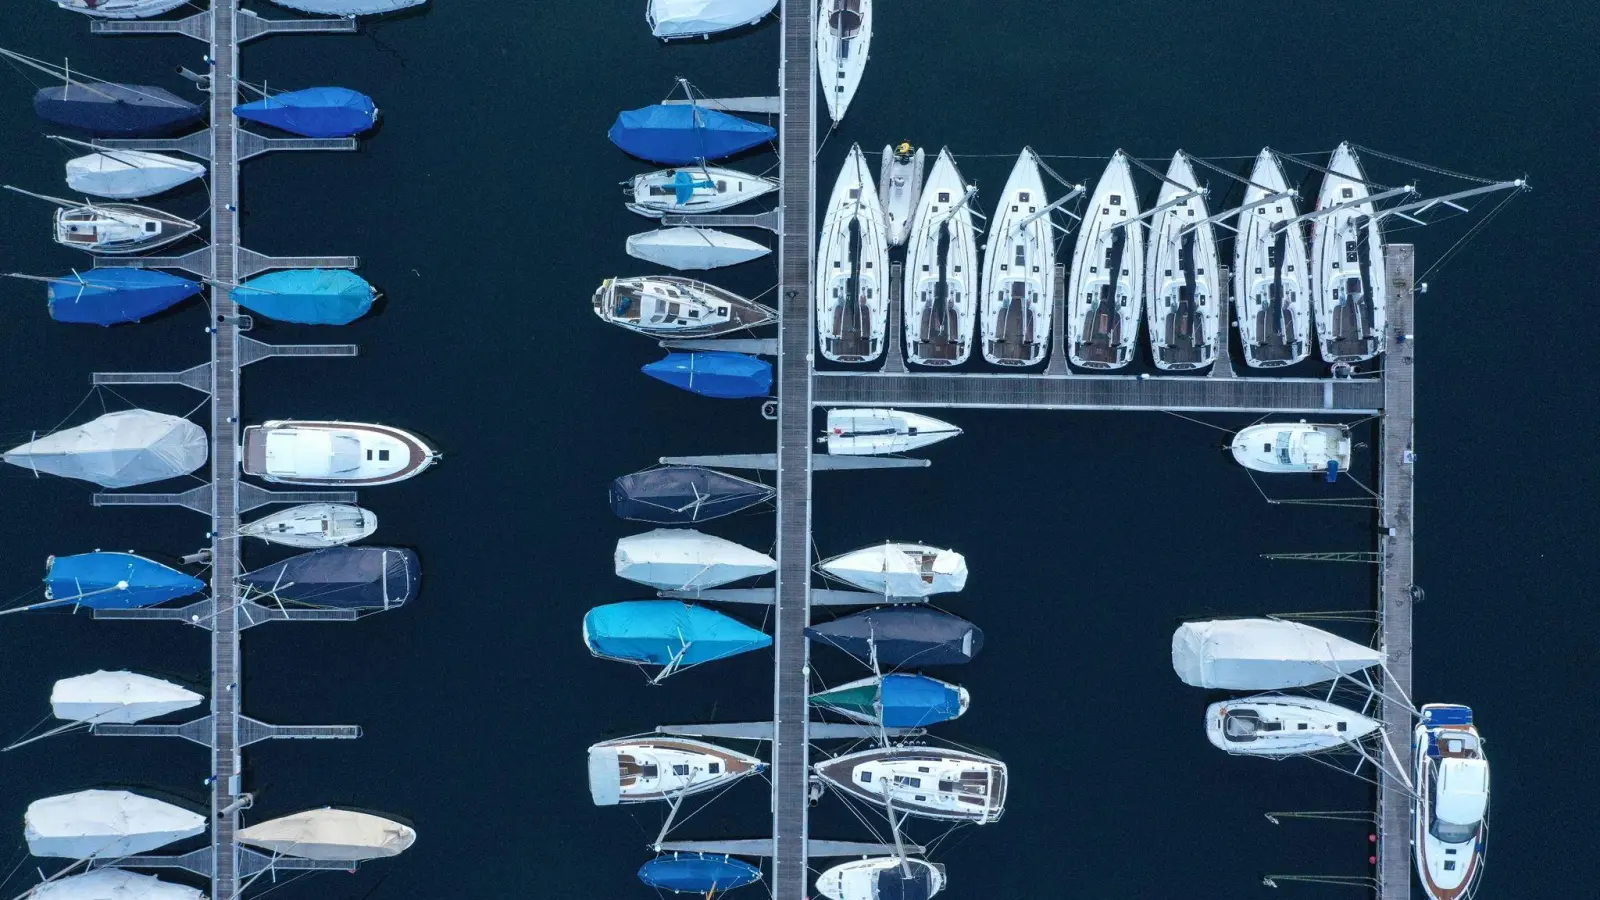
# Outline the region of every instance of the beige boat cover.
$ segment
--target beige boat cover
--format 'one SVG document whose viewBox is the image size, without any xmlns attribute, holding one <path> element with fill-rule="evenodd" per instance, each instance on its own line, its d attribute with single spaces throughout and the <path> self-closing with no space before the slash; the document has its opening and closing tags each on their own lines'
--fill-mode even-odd
<svg viewBox="0 0 1600 900">
<path fill-rule="evenodd" d="M 237 832 L 238 842 L 283 855 L 317 860 L 363 860 L 396 856 L 411 846 L 416 836 L 415 830 L 405 825 L 376 815 L 340 809 L 322 808 L 290 815 L 248 827 Z"/>
</svg>

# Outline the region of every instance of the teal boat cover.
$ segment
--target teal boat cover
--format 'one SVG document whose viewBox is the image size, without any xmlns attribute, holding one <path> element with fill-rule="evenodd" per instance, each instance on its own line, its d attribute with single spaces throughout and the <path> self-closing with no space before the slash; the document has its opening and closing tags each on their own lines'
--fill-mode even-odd
<svg viewBox="0 0 1600 900">
<path fill-rule="evenodd" d="M 272 272 L 250 279 L 232 290 L 233 300 L 251 311 L 275 320 L 304 324 L 343 325 L 355 320 L 370 310 L 376 295 L 374 288 L 363 278 L 348 270 L 332 269 L 298 269 Z"/>
<path fill-rule="evenodd" d="M 770 646 L 770 636 L 722 613 L 674 600 L 640 600 L 608 604 L 592 608 L 584 620 L 584 639 L 591 652 L 598 656 L 621 661 L 679 668 L 729 657 Z"/>
</svg>

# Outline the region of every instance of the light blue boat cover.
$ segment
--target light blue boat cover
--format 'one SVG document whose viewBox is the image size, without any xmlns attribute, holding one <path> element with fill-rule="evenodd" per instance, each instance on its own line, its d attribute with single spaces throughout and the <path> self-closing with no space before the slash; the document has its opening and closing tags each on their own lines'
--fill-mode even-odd
<svg viewBox="0 0 1600 900">
<path fill-rule="evenodd" d="M 672 182 L 676 203 L 680 205 L 686 204 L 692 200 L 696 189 L 715 189 L 715 181 L 708 179 L 698 179 L 688 172 L 680 171 L 674 175 Z"/>
<path fill-rule="evenodd" d="M 198 593 L 206 588 L 205 582 L 166 566 L 131 553 L 97 552 L 56 557 L 49 559 L 44 580 L 47 585 L 47 602 L 34 605 L 39 608 L 54 606 L 80 606 L 96 609 L 122 609 L 146 607 Z"/>
<path fill-rule="evenodd" d="M 232 291 L 233 300 L 252 311 L 276 320 L 305 324 L 343 325 L 355 320 L 370 310 L 376 293 L 367 281 L 352 271 L 335 269 L 297 269 L 272 272 L 247 280 Z"/>
<path fill-rule="evenodd" d="M 748 885 L 760 880 L 762 871 L 752 864 L 723 855 L 692 853 L 680 853 L 660 856 L 644 864 L 638 872 L 640 880 L 652 887 L 677 893 L 692 893 L 706 895 Z"/>
<path fill-rule="evenodd" d="M 641 367 L 643 373 L 666 383 L 704 396 L 728 399 L 769 396 L 773 377 L 772 365 L 766 361 L 752 356 L 724 351 L 671 352 L 663 359 Z"/>
<path fill-rule="evenodd" d="M 584 637 L 589 649 L 596 655 L 621 661 L 665 666 L 677 659 L 678 668 L 733 656 L 771 646 L 771 637 L 719 612 L 673 600 L 640 600 L 608 604 L 592 608 L 584 618 Z"/>
<path fill-rule="evenodd" d="M 621 113 L 607 134 L 613 143 L 630 154 L 648 160 L 671 165 L 723 158 L 776 139 L 776 129 L 718 111 L 691 105 L 656 105 Z"/>
<path fill-rule="evenodd" d="M 99 268 L 83 273 L 63 276 L 48 283 L 48 306 L 51 316 L 57 321 L 107 326 L 138 321 L 163 311 L 201 292 L 203 285 L 162 271 L 127 268 Z"/>
<path fill-rule="evenodd" d="M 256 101 L 236 106 L 234 112 L 239 118 L 268 125 L 297 135 L 313 138 L 334 138 L 354 136 L 370 129 L 375 124 L 378 111 L 373 99 L 359 92 L 339 87 L 315 87 L 275 94 Z"/>
<path fill-rule="evenodd" d="M 880 684 L 880 696 L 883 724 L 889 727 L 920 727 L 954 719 L 961 714 L 960 696 L 957 690 L 947 683 L 922 675 L 897 673 L 884 676 Z"/>
</svg>

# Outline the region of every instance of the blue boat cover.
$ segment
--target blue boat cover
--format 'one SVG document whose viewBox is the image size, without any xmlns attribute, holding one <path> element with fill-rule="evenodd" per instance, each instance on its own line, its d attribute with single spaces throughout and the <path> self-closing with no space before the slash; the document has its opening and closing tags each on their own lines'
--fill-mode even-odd
<svg viewBox="0 0 1600 900">
<path fill-rule="evenodd" d="M 165 310 L 202 291 L 201 284 L 160 271 L 128 268 L 98 268 L 83 274 L 75 274 L 52 280 L 47 285 L 49 314 L 57 321 L 108 326 L 115 324 L 135 322 Z"/>
<path fill-rule="evenodd" d="M 961 715 L 960 694 L 954 687 L 944 682 L 922 675 L 893 673 L 884 676 L 879 687 L 883 724 L 890 727 L 919 727 L 951 720 Z"/>
<path fill-rule="evenodd" d="M 359 92 L 339 87 L 314 87 L 275 94 L 256 101 L 236 106 L 234 112 L 237 117 L 271 126 L 303 137 L 320 138 L 350 137 L 369 130 L 375 124 L 378 111 L 373 99 Z"/>
<path fill-rule="evenodd" d="M 876 643 L 878 661 L 885 666 L 959 664 L 969 662 L 982 649 L 983 635 L 981 629 L 960 617 L 927 607 L 881 607 L 806 628 L 804 633 L 811 639 L 832 645 L 864 661 L 871 660 L 871 643 Z"/>
<path fill-rule="evenodd" d="M 266 596 L 264 603 L 277 601 L 292 602 L 314 607 L 348 609 L 388 609 L 402 605 L 414 598 L 420 587 L 420 568 L 416 553 L 408 549 L 385 547 L 355 547 L 341 546 L 304 553 L 240 576 L 241 583 Z"/>
<path fill-rule="evenodd" d="M 723 855 L 690 853 L 659 856 L 643 865 L 638 872 L 639 879 L 649 886 L 678 893 L 691 893 L 707 895 L 749 885 L 761 879 L 761 870 L 752 864 Z"/>
<path fill-rule="evenodd" d="M 1460 725 L 1473 725 L 1473 713 L 1470 707 L 1462 705 L 1447 705 L 1441 704 L 1428 706 L 1422 710 L 1422 722 L 1424 726 L 1430 727 Z"/>
<path fill-rule="evenodd" d="M 123 609 L 147 607 L 204 591 L 205 582 L 166 566 L 131 553 L 97 552 L 55 557 L 49 559 L 45 577 L 47 602 L 33 605 L 37 608 L 56 606 L 81 606 L 93 609 Z"/>
<path fill-rule="evenodd" d="M 34 99 L 35 114 L 48 122 L 106 137 L 136 137 L 174 131 L 198 122 L 204 114 L 203 108 L 158 87 L 97 82 L 91 85 L 73 83 L 39 90 Z"/>
<path fill-rule="evenodd" d="M 664 666 L 675 663 L 678 668 L 729 657 L 770 646 L 771 637 L 719 612 L 673 600 L 641 600 L 608 604 L 592 608 L 584 618 L 584 638 L 591 652 L 598 656 L 621 661 Z"/>
<path fill-rule="evenodd" d="M 693 198 L 695 189 L 715 189 L 716 185 L 714 181 L 709 179 L 696 179 L 690 172 L 680 171 L 674 175 L 672 182 L 676 203 L 680 205 L 689 203 Z"/>
<path fill-rule="evenodd" d="M 233 300 L 252 311 L 276 320 L 305 324 L 343 325 L 355 320 L 369 311 L 374 301 L 375 291 L 365 279 L 348 270 L 330 269 L 297 269 L 271 272 L 248 280 L 232 290 Z"/>
<path fill-rule="evenodd" d="M 621 113 L 607 134 L 615 145 L 634 156 L 660 163 L 672 165 L 723 158 L 776 139 L 776 129 L 718 111 L 691 105 L 657 105 Z"/>
<path fill-rule="evenodd" d="M 691 524 L 731 514 L 770 500 L 776 492 L 773 488 L 716 470 L 690 466 L 671 466 L 642 471 L 614 479 L 610 489 L 610 503 L 615 514 L 621 518 L 661 524 Z"/>
<path fill-rule="evenodd" d="M 906 878 L 899 867 L 878 870 L 873 875 L 876 900 L 929 900 L 933 893 L 932 873 L 928 867 L 922 865 L 912 866 L 911 878 Z"/>
<path fill-rule="evenodd" d="M 671 352 L 663 359 L 643 366 L 640 371 L 658 380 L 704 396 L 729 399 L 769 396 L 773 377 L 772 364 L 755 357 L 726 351 L 696 351 L 692 352 Z"/>
</svg>

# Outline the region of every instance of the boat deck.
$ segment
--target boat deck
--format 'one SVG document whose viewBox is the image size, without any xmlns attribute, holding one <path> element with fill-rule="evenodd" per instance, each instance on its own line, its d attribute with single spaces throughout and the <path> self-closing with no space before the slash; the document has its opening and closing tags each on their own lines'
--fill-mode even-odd
<svg viewBox="0 0 1600 900">
<path fill-rule="evenodd" d="M 1025 284 L 1014 282 L 1009 296 L 1005 300 L 999 315 L 996 327 L 999 339 L 986 332 L 983 337 L 988 355 L 1001 364 L 1023 366 L 1036 364 L 1042 360 L 1047 348 L 1043 346 L 1048 337 L 1039 332 L 1038 326 L 1041 316 L 1029 304 Z"/>
</svg>

